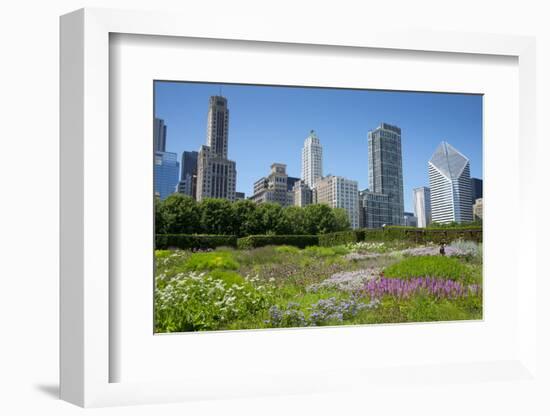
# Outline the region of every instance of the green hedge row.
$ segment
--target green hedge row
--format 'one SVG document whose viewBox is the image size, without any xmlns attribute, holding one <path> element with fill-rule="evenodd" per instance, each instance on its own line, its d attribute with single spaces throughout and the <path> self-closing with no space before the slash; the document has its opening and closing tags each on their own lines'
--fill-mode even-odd
<svg viewBox="0 0 550 416">
<path fill-rule="evenodd" d="M 471 240 L 482 243 L 482 227 L 458 228 L 432 228 L 398 227 L 387 227 L 383 229 L 362 229 L 315 235 L 256 235 L 240 238 L 235 236 L 221 235 L 173 234 L 156 234 L 156 249 L 174 248 L 185 249 L 200 249 L 215 248 L 221 246 L 237 247 L 241 249 L 247 249 L 272 245 L 289 245 L 301 248 L 314 245 L 327 246 L 332 246 L 364 241 L 380 241 L 407 240 L 417 242 L 450 242 L 458 239 Z"/>
<path fill-rule="evenodd" d="M 184 234 L 157 234 L 155 245 L 156 249 L 166 249 L 170 248 L 189 249 L 206 249 L 210 248 L 213 249 L 220 246 L 224 246 L 237 247 L 237 237 L 228 235 L 206 235 Z"/>
<path fill-rule="evenodd" d="M 340 245 L 362 241 L 364 241 L 365 237 L 365 230 L 353 230 L 349 231 L 345 231 L 330 233 L 319 235 L 319 246 L 331 246 Z"/>
<path fill-rule="evenodd" d="M 324 246 L 331 246 L 357 242 L 366 241 L 382 241 L 405 240 L 417 242 L 434 242 L 438 243 L 444 241 L 447 243 L 458 239 L 470 240 L 478 242 L 482 242 L 482 227 L 459 228 L 457 227 L 447 229 L 442 227 L 435 228 L 395 227 L 391 226 L 384 229 L 363 229 L 323 234 L 319 236 L 319 245 Z"/>
<path fill-rule="evenodd" d="M 248 249 L 270 245 L 288 245 L 300 248 L 304 248 L 308 246 L 312 246 L 319 245 L 319 236 L 315 235 L 253 235 L 247 237 L 239 238 L 237 241 L 237 247 L 240 249 Z"/>
</svg>

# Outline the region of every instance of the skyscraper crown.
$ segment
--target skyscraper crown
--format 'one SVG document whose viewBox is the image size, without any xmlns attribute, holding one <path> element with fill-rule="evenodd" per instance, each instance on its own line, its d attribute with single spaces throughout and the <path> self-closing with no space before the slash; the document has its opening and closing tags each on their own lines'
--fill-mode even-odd
<svg viewBox="0 0 550 416">
<path fill-rule="evenodd" d="M 442 141 L 432 156 L 429 163 L 433 166 L 449 179 L 457 179 L 462 173 L 469 162 L 469 160 L 457 150 L 447 142 Z"/>
</svg>

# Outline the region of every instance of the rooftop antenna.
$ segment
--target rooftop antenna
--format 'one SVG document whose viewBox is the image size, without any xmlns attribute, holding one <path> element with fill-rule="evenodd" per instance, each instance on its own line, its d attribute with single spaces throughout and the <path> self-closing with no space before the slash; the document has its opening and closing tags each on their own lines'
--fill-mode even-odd
<svg viewBox="0 0 550 416">
<path fill-rule="evenodd" d="M 222 88 L 220 84 L 219 89 L 219 96 L 222 96 Z"/>
</svg>

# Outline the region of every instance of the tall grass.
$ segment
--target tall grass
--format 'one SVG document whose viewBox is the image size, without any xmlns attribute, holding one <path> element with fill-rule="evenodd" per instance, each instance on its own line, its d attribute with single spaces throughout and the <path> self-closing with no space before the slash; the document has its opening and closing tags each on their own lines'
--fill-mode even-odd
<svg viewBox="0 0 550 416">
<path fill-rule="evenodd" d="M 415 257 L 408 257 L 401 261 L 386 268 L 383 273 L 385 277 L 407 279 L 418 277 L 425 277 L 444 278 L 454 280 L 470 281 L 472 274 L 471 269 L 458 259 L 444 256 L 417 256 Z"/>
</svg>

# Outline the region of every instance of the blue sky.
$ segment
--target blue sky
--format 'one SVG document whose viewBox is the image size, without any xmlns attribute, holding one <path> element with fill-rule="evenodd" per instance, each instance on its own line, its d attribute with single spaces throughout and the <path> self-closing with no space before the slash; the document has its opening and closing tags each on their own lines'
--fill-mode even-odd
<svg viewBox="0 0 550 416">
<path fill-rule="evenodd" d="M 229 158 L 237 162 L 237 190 L 251 196 L 253 182 L 269 173 L 271 162 L 286 163 L 289 176 L 300 176 L 301 148 L 310 130 L 315 129 L 323 147 L 324 157 L 324 173 L 342 176 L 358 181 L 360 190 L 368 187 L 368 157 L 367 134 L 382 122 L 398 125 L 402 130 L 402 145 L 405 210 L 412 211 L 412 188 L 428 185 L 428 162 L 439 143 L 444 139 L 469 158 L 472 176 L 482 179 L 482 97 L 477 95 L 312 88 L 169 82 L 155 82 L 155 116 L 164 119 L 167 126 L 167 151 L 176 152 L 180 158 L 183 151 L 198 150 L 201 144 L 206 144 L 206 123 L 209 97 L 220 93 L 228 99 L 229 114 Z"/>
</svg>

